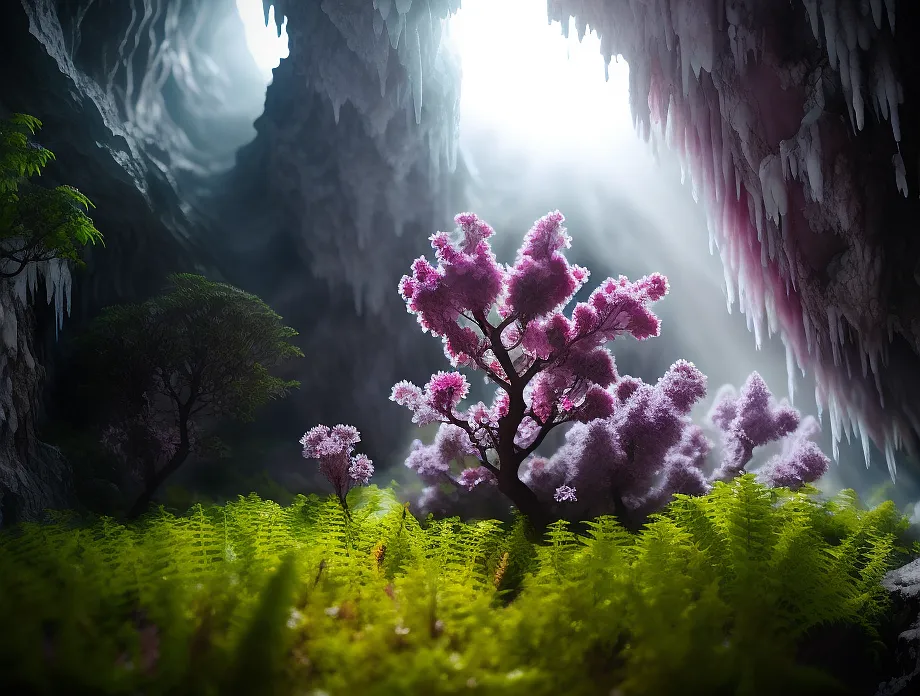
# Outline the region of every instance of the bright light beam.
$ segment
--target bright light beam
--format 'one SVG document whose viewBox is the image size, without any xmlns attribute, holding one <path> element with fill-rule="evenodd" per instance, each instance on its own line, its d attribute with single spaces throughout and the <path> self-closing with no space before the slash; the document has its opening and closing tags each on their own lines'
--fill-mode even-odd
<svg viewBox="0 0 920 696">
<path fill-rule="evenodd" d="M 541 143 L 541 147 L 582 150 L 625 138 L 635 139 L 628 99 L 628 66 L 624 60 L 613 61 L 609 67 L 609 81 L 605 83 L 603 60 L 598 36 L 591 31 L 580 44 L 573 23 L 568 40 L 563 36 L 558 23 L 548 25 L 545 3 L 528 0 L 464 0 L 462 7 L 449 23 L 450 35 L 461 57 L 463 74 L 461 104 L 461 123 L 486 125 L 514 140 Z"/>
<path fill-rule="evenodd" d="M 274 18 L 274 7 L 270 8 L 268 25 L 265 24 L 262 4 L 262 0 L 236 0 L 237 9 L 245 29 L 247 45 L 257 66 L 269 82 L 272 77 L 272 70 L 279 65 L 281 60 L 289 55 L 287 30 L 286 32 L 287 18 L 282 22 L 281 37 L 277 35 Z"/>
</svg>

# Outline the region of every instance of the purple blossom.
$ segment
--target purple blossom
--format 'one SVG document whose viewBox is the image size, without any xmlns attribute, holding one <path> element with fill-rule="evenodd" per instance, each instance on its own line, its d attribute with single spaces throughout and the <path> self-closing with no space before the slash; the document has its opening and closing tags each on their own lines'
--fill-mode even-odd
<svg viewBox="0 0 920 696">
<path fill-rule="evenodd" d="M 317 425 L 301 437 L 300 443 L 303 447 L 303 458 L 318 459 L 321 473 L 332 484 L 338 498 L 344 506 L 346 493 L 355 485 L 366 485 L 375 471 L 371 460 L 364 455 L 353 456 L 354 445 L 360 442 L 360 435 L 356 427 L 345 425 L 337 425 L 331 428 L 323 425 Z"/>
<path fill-rule="evenodd" d="M 460 474 L 459 479 L 459 483 L 470 492 L 477 486 L 483 483 L 495 483 L 495 477 L 486 467 L 482 466 L 470 468 L 464 469 Z"/>
<path fill-rule="evenodd" d="M 374 472 L 374 468 L 370 459 L 365 455 L 361 454 L 354 458 L 349 468 L 348 472 L 350 479 L 360 485 L 367 485 Z"/>
<path fill-rule="evenodd" d="M 488 481 L 510 496 L 514 504 L 538 526 L 546 523 L 553 502 L 566 502 L 567 515 L 648 513 L 667 503 L 675 493 L 701 494 L 710 489 L 705 467 L 713 445 L 688 416 L 707 392 L 706 377 L 691 363 L 678 359 L 654 385 L 618 373 L 607 343 L 628 333 L 639 341 L 659 335 L 661 323 L 650 307 L 669 292 L 668 280 L 657 272 L 631 282 L 625 276 L 603 280 L 585 302 L 576 303 L 568 317 L 563 311 L 588 278 L 587 270 L 568 263 L 563 252 L 571 245 L 561 212 L 555 211 L 538 220 L 527 233 L 512 267 L 500 267 L 488 243 L 495 231 L 471 212 L 456 216 L 460 234 L 438 233 L 430 238 L 438 266 L 420 257 L 400 283 L 400 292 L 423 329 L 441 337 L 451 364 L 481 371 L 497 387 L 491 405 L 481 402 L 462 408 L 470 384 L 461 372 L 438 372 L 423 389 L 406 381 L 394 385 L 390 399 L 412 411 L 415 424 L 441 423 L 433 444 L 414 443 L 406 463 L 427 485 L 424 495 L 426 505 L 443 507 L 458 490 L 472 491 Z M 709 420 L 723 432 L 722 465 L 715 477 L 729 478 L 743 471 L 756 447 L 789 436 L 801 422 L 797 411 L 784 403 L 776 404 L 761 377 L 754 372 L 739 392 L 721 389 Z M 763 473 L 777 485 L 799 485 L 824 471 L 820 452 L 801 428 L 797 439 Z M 564 445 L 549 460 L 535 454 L 551 430 L 567 425 Z"/>
<path fill-rule="evenodd" d="M 577 502 L 576 491 L 577 490 L 567 485 L 562 485 L 555 490 L 554 499 L 557 502 Z"/>
<path fill-rule="evenodd" d="M 527 234 L 509 278 L 507 304 L 510 311 L 518 314 L 525 322 L 548 314 L 566 305 L 588 278 L 588 271 L 578 266 L 570 266 L 561 250 L 570 247 L 571 239 L 563 226 L 564 216 L 557 210 L 537 221 Z"/>
<path fill-rule="evenodd" d="M 808 483 L 812 483 L 825 474 L 829 467 L 830 460 L 811 439 L 820 432 L 820 426 L 815 418 L 808 416 L 802 420 L 797 430 L 783 441 L 781 453 L 771 458 L 757 473 L 760 480 L 772 487 L 787 487 L 794 490 Z"/>
<path fill-rule="evenodd" d="M 713 476 L 717 479 L 731 478 L 741 472 L 751 459 L 755 448 L 780 439 L 793 432 L 799 425 L 800 417 L 799 412 L 784 401 L 776 402 L 763 379 L 757 372 L 752 372 L 736 397 L 731 391 L 723 391 L 721 400 L 715 404 L 710 414 L 711 420 L 722 430 L 723 448 L 721 468 Z"/>
<path fill-rule="evenodd" d="M 706 395 L 706 378 L 692 363 L 682 360 L 677 360 L 659 381 L 658 388 L 671 402 L 676 410 L 685 415 L 689 413 L 693 406 Z"/>
<path fill-rule="evenodd" d="M 566 434 L 566 442 L 552 459 L 555 466 L 564 468 L 569 472 L 566 481 L 582 492 L 580 498 L 586 515 L 608 514 L 619 499 L 644 500 L 654 491 L 663 500 L 669 499 L 677 485 L 693 487 L 693 479 L 703 478 L 702 472 L 693 472 L 712 446 L 685 415 L 695 403 L 705 395 L 705 377 L 689 363 L 678 360 L 654 386 L 632 379 L 620 394 L 617 407 L 609 418 L 573 426 Z"/>
<path fill-rule="evenodd" d="M 466 431 L 460 427 L 446 423 L 441 425 L 432 444 L 426 445 L 417 439 L 413 444 L 411 451 L 405 463 L 407 467 L 415 471 L 424 482 L 432 485 L 451 481 L 451 464 L 462 467 L 466 458 L 476 456 L 477 450 L 471 442 Z"/>
</svg>

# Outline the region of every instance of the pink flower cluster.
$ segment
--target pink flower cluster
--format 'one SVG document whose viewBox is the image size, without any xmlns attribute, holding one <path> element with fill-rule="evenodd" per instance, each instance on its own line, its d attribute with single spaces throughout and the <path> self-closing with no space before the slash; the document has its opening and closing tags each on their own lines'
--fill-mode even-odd
<svg viewBox="0 0 920 696">
<path fill-rule="evenodd" d="M 722 431 L 722 464 L 713 474 L 714 479 L 726 480 L 742 472 L 752 458 L 754 449 L 770 442 L 782 441 L 782 452 L 770 459 L 758 472 L 759 478 L 771 485 L 793 488 L 815 481 L 827 471 L 829 459 L 811 439 L 820 432 L 820 426 L 812 416 L 802 419 L 800 413 L 789 404 L 775 401 L 762 377 L 754 371 L 737 394 L 731 386 L 723 389 L 709 414 L 709 420 Z"/>
<path fill-rule="evenodd" d="M 306 432 L 299 442 L 303 447 L 303 458 L 318 459 L 321 472 L 332 485 L 339 500 L 344 503 L 346 494 L 355 485 L 367 485 L 374 472 L 374 468 L 370 459 L 364 455 L 353 455 L 354 445 L 361 441 L 359 430 L 350 425 L 337 425 L 331 428 L 323 425 L 319 425 Z"/>
<path fill-rule="evenodd" d="M 472 212 L 455 217 L 459 229 L 454 239 L 442 231 L 430 237 L 438 263 L 436 268 L 423 257 L 413 263 L 411 276 L 403 276 L 398 289 L 423 329 L 441 337 L 451 364 L 481 370 L 498 388 L 490 406 L 480 401 L 461 411 L 459 404 L 469 393 L 469 384 L 461 372 L 437 373 L 423 389 L 404 380 L 393 387 L 391 400 L 410 409 L 418 426 L 442 422 L 442 429 L 433 445 L 416 445 L 406 464 L 433 486 L 436 479 L 471 488 L 485 481 L 500 482 L 502 476 L 517 476 L 517 469 L 553 428 L 565 423 L 586 422 L 612 415 L 616 399 L 610 389 L 619 377 L 606 343 L 626 333 L 640 340 L 658 335 L 660 322 L 649 307 L 668 292 L 667 279 L 656 273 L 632 283 L 624 277 L 607 279 L 567 317 L 562 311 L 589 277 L 588 270 L 568 263 L 562 251 L 571 245 L 562 214 L 555 211 L 538 220 L 527 234 L 513 266 L 504 267 L 497 262 L 487 239 L 495 232 Z M 467 456 L 477 459 L 476 473 L 462 473 L 462 480 L 451 473 L 451 463 L 462 467 Z"/>
<path fill-rule="evenodd" d="M 563 252 L 571 243 L 558 210 L 538 220 L 525 237 L 513 267 L 498 264 L 488 242 L 494 230 L 471 212 L 456 216 L 456 237 L 440 232 L 431 237 L 438 265 L 419 257 L 398 288 L 423 329 L 443 339 L 446 355 L 453 366 L 481 370 L 497 388 L 491 404 L 480 402 L 461 408 L 471 386 L 461 372 L 439 372 L 422 388 L 404 380 L 393 387 L 390 399 L 411 410 L 417 425 L 442 424 L 432 445 L 416 441 L 406 463 L 428 485 L 422 499 L 442 507 L 444 485 L 469 492 L 486 483 L 494 485 L 528 516 L 537 511 L 536 502 L 549 507 L 560 502 L 587 515 L 636 511 L 645 514 L 664 505 L 674 493 L 705 494 L 714 479 L 726 479 L 744 472 L 758 446 L 787 437 L 783 451 L 757 473 L 772 485 L 796 487 L 818 478 L 827 469 L 827 459 L 810 439 L 815 425 L 786 404 L 776 404 L 761 377 L 754 372 L 738 394 L 724 391 L 712 411 L 711 422 L 722 431 L 722 465 L 708 475 L 705 466 L 713 444 L 689 417 L 692 407 L 706 396 L 706 378 L 692 363 L 677 360 L 654 386 L 618 373 L 607 343 L 628 333 L 640 341 L 660 334 L 660 322 L 649 306 L 668 294 L 667 278 L 656 273 L 631 283 L 626 277 L 608 278 L 567 316 L 563 311 L 588 278 L 588 270 L 568 263 Z M 564 446 L 549 460 L 534 454 L 551 429 L 571 423 Z"/>
<path fill-rule="evenodd" d="M 564 486 L 572 492 L 571 502 L 577 491 L 579 516 L 594 516 L 619 510 L 656 507 L 676 492 L 695 494 L 704 492 L 708 489 L 703 464 L 711 446 L 700 429 L 691 422 L 688 416 L 692 407 L 706 395 L 706 378 L 695 366 L 685 361 L 677 361 L 654 386 L 632 377 L 622 377 L 614 390 L 615 408 L 610 416 L 574 426 L 566 433 L 565 443 L 550 460 L 539 462 L 539 471 L 527 469 L 526 477 L 543 500 L 552 494 L 557 502 L 559 486 Z"/>
</svg>

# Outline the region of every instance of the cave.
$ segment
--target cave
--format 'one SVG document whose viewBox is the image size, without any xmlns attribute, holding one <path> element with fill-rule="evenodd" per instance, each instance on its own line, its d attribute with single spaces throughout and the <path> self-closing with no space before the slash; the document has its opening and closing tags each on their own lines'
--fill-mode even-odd
<svg viewBox="0 0 920 696">
<path fill-rule="evenodd" d="M 251 693 L 412 693 L 633 693 L 909 693 L 920 672 L 920 462 L 920 138 L 912 131 L 920 115 L 920 6 L 910 0 L 49 0 L 7 0 L 0 9 L 0 380 L 0 616 L 18 629 L 0 634 L 0 690 L 24 694 L 58 680 L 83 693 Z M 17 206 L 33 191 L 58 191 L 87 210 L 94 233 L 72 253 L 22 258 Z M 179 404 L 174 433 L 141 418 L 170 400 Z M 190 421 L 203 378 L 224 389 L 196 402 L 211 420 Z M 148 361 L 143 375 L 119 359 L 133 351 Z M 235 369 L 197 367 L 215 354 Z M 140 450 L 127 454 L 133 427 L 142 433 Z M 16 188 L 40 170 L 39 189 Z M 125 381 L 107 385 L 92 368 Z"/>
<path fill-rule="evenodd" d="M 42 118 L 41 142 L 57 155 L 46 180 L 72 184 L 94 201 L 93 218 L 106 243 L 86 250 L 84 268 L 35 268 L 28 280 L 3 285 L 4 324 L 2 466 L 3 495 L 24 519 L 66 502 L 74 491 L 68 460 L 40 435 L 47 422 L 80 420 L 69 341 L 105 306 L 152 296 L 172 271 L 199 272 L 260 295 L 301 333 L 298 344 L 310 358 L 292 373 L 304 386 L 283 404 L 272 405 L 249 432 L 265 461 L 291 461 L 283 438 L 314 422 L 355 422 L 380 461 L 399 460 L 411 439 L 399 412 L 380 403 L 399 375 L 419 378 L 438 368 L 438 351 L 413 331 L 394 287 L 405 261 L 424 253 L 428 236 L 468 204 L 478 181 L 495 187 L 514 165 L 475 159 L 460 146 L 461 60 L 448 35 L 464 11 L 456 1 L 264 2 L 265 20 L 286 36 L 289 54 L 269 73 L 255 61 L 237 4 L 230 0 L 105 3 L 24 0 L 5 5 L 1 44 L 5 63 L 0 102 L 4 113 L 25 112 Z M 650 141 L 663 152 L 662 177 L 685 173 L 698 209 L 687 213 L 705 221 L 729 298 L 751 330 L 748 347 L 761 343 L 787 373 L 799 372 L 816 393 L 799 396 L 825 415 L 825 441 L 848 457 L 854 467 L 860 458 L 910 491 L 919 421 L 915 396 L 920 370 L 917 215 L 919 145 L 908 125 L 916 120 L 916 10 L 908 3 L 874 1 L 605 3 L 551 0 L 545 10 L 554 32 L 597 40 L 597 71 L 628 65 L 628 101 L 637 142 Z M 633 214 L 622 193 L 621 216 Z"/>
</svg>

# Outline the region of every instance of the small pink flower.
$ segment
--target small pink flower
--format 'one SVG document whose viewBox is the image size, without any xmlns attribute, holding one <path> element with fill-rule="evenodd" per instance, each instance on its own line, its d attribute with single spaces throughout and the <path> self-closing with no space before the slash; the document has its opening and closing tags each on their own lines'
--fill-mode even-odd
<svg viewBox="0 0 920 696">
<path fill-rule="evenodd" d="M 557 502 L 577 502 L 576 491 L 575 489 L 567 485 L 562 485 L 557 488 L 554 494 L 554 500 Z"/>
<path fill-rule="evenodd" d="M 347 425 L 337 425 L 331 428 L 319 424 L 306 433 L 299 442 L 303 447 L 303 458 L 318 459 L 321 472 L 334 487 L 336 495 L 343 501 L 349 489 L 355 484 L 366 485 L 375 471 L 371 460 L 364 455 L 352 456 L 354 445 L 360 442 L 360 434 L 355 427 Z"/>
</svg>

